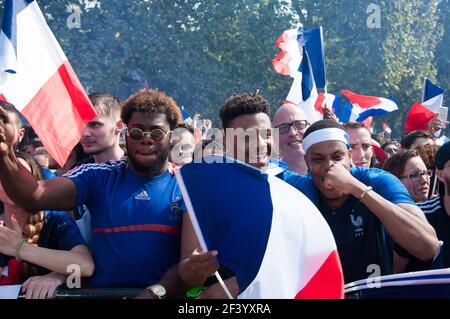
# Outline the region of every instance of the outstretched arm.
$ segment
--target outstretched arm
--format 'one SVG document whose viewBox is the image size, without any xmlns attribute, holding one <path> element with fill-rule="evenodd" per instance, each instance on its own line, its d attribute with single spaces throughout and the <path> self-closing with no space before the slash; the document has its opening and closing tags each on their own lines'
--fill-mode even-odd
<svg viewBox="0 0 450 319">
<path fill-rule="evenodd" d="M 13 230 L 4 226 L 0 226 L 0 252 L 6 255 L 12 256 L 31 263 L 61 274 L 70 274 L 70 269 L 68 270 L 68 266 L 73 264 L 80 266 L 81 276 L 88 277 L 92 275 L 94 270 L 94 263 L 88 248 L 84 245 L 78 245 L 74 247 L 69 251 L 44 248 L 26 243 L 22 237 L 22 231 L 16 220 L 12 219 Z"/>
<path fill-rule="evenodd" d="M 0 181 L 6 193 L 11 199 L 15 203 L 26 211 L 31 212 L 44 209 L 69 210 L 75 206 L 76 194 L 76 188 L 73 182 L 65 178 L 58 178 L 46 181 L 37 182 L 26 167 L 20 163 L 15 155 L 12 144 L 13 136 L 14 132 L 11 128 L 12 120 L 4 110 L 0 107 Z"/>
<path fill-rule="evenodd" d="M 421 209 L 413 205 L 404 203 L 395 204 L 387 200 L 374 191 L 366 191 L 370 185 L 365 185 L 353 176 L 345 167 L 338 163 L 331 165 L 327 174 L 324 178 L 324 182 L 328 187 L 337 189 L 343 193 L 352 195 L 357 198 L 361 198 L 361 195 L 364 194 L 362 201 L 370 210 L 374 214 L 378 217 L 392 237 L 396 242 L 414 256 L 422 260 L 428 260 L 434 257 L 439 248 L 439 242 L 433 228 L 427 221 Z"/>
</svg>

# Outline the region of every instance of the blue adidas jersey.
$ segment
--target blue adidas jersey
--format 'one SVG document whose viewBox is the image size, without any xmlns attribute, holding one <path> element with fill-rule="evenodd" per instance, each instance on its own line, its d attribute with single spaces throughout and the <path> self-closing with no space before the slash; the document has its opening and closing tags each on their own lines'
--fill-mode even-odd
<svg viewBox="0 0 450 319">
<path fill-rule="evenodd" d="M 155 283 L 159 280 L 166 270 L 178 262 L 180 254 L 180 238 L 182 215 L 184 205 L 174 176 L 170 175 L 168 171 L 161 175 L 149 178 L 136 175 L 127 167 L 127 159 L 99 164 L 86 164 L 76 168 L 64 175 L 75 183 L 77 191 L 76 206 L 85 204 L 91 213 L 92 251 L 96 268 L 93 276 L 90 281 L 91 286 L 147 286 Z"/>
</svg>

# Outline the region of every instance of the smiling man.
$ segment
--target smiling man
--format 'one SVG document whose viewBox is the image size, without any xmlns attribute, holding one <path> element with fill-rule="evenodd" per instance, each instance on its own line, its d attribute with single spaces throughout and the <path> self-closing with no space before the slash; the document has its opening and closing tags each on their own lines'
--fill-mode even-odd
<svg viewBox="0 0 450 319">
<path fill-rule="evenodd" d="M 128 158 L 107 163 L 81 165 L 63 176 L 39 183 L 18 162 L 13 152 L 8 129 L 9 122 L 6 118 L 0 125 L 0 180 L 9 196 L 19 205 L 27 211 L 36 211 L 44 209 L 70 210 L 83 204 L 87 206 L 91 214 L 92 248 L 95 265 L 95 272 L 89 283 L 93 286 L 116 286 L 148 287 L 148 297 L 159 298 L 176 295 L 182 292 L 185 288 L 178 273 L 178 263 L 180 259 L 181 229 L 184 207 L 183 201 L 174 176 L 168 172 L 168 159 L 171 132 L 181 120 L 180 111 L 173 99 L 160 91 L 149 89 L 143 89 L 130 96 L 123 104 L 120 117 L 127 126 L 126 143 Z M 193 261 L 196 265 L 215 258 L 211 253 L 195 254 L 203 259 L 199 263 L 194 256 Z M 190 267 L 185 267 L 185 279 L 189 274 Z M 6 113 L 0 108 L 0 115 Z M 199 278 L 194 274 L 192 280 Z"/>
<path fill-rule="evenodd" d="M 270 104 L 258 93 L 236 93 L 229 97 L 224 103 L 220 111 L 220 116 L 225 134 L 225 146 L 227 154 L 232 157 L 262 170 L 266 170 L 268 167 L 272 150 L 273 141 L 270 117 Z"/>
<path fill-rule="evenodd" d="M 295 176 L 287 181 L 310 198 L 314 198 L 313 193 L 319 191 L 319 200 L 315 203 L 328 223 L 334 235 L 343 267 L 345 283 L 369 277 L 375 269 L 381 275 L 392 273 L 392 264 L 398 262 L 397 245 L 401 246 L 411 254 L 422 260 L 432 259 L 440 247 L 435 232 L 427 222 L 422 211 L 415 205 L 405 188 L 397 178 L 382 170 L 359 167 L 350 168 L 350 160 L 348 136 L 342 127 L 334 121 L 324 120 L 313 123 L 306 131 L 303 142 L 307 162 L 311 176 Z M 397 244 L 393 254 L 385 229 Z"/>
<path fill-rule="evenodd" d="M 308 169 L 304 157 L 304 151 L 302 145 L 303 136 L 308 125 L 306 114 L 301 109 L 299 106 L 291 104 L 284 104 L 275 113 L 273 121 L 273 126 L 279 130 L 279 146 L 281 158 L 288 166 L 289 170 L 293 171 L 301 175 L 305 175 Z"/>
</svg>

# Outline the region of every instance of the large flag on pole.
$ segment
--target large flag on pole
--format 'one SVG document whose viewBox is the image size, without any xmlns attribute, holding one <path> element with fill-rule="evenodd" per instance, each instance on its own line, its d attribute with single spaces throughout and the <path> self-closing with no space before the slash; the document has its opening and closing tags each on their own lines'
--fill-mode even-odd
<svg viewBox="0 0 450 319">
<path fill-rule="evenodd" d="M 292 85 L 287 97 L 286 98 L 285 103 L 289 103 L 297 105 L 305 112 L 308 122 L 313 123 L 323 118 L 323 112 L 322 114 L 316 110 L 315 104 L 318 97 L 318 93 L 308 54 L 303 46 L 303 57 L 299 69 L 299 73 L 295 77 Z"/>
<path fill-rule="evenodd" d="M 428 124 L 435 116 L 439 111 L 443 104 L 444 90 L 433 83 L 428 79 L 424 78 L 423 88 L 422 103 L 416 102 L 412 105 L 408 113 L 405 123 L 405 131 L 410 132 L 416 130 L 428 130 Z M 440 132 L 439 131 L 437 135 L 438 137 Z"/>
<path fill-rule="evenodd" d="M 307 29 L 308 28 L 291 29 L 284 31 L 276 41 L 276 46 L 280 48 L 281 52 L 272 60 L 275 71 L 285 75 L 289 75 L 294 78 L 298 72 L 303 55 L 303 47 L 305 47 L 309 55 L 310 62 L 317 88 L 321 89 L 326 87 L 326 76 L 324 50 L 322 27 Z"/>
<path fill-rule="evenodd" d="M 398 110 L 398 106 L 393 100 L 386 98 L 362 95 L 354 93 L 348 90 L 342 90 L 342 94 L 348 99 L 349 103 L 344 104 L 339 116 L 339 120 L 344 123 L 351 122 L 361 122 L 370 116 L 385 115 L 394 111 Z"/>
<path fill-rule="evenodd" d="M 343 298 L 343 276 L 335 242 L 330 228 L 313 203 L 303 194 L 283 181 L 248 165 L 227 158 L 217 157 L 208 157 L 203 164 L 195 163 L 186 165 L 175 172 L 190 217 L 202 246 L 203 250 L 217 250 L 219 262 L 235 273 L 240 290 L 239 298 Z M 220 181 L 212 186 L 211 181 Z"/>
<path fill-rule="evenodd" d="M 323 38 L 322 27 L 312 28 L 311 29 L 303 28 L 299 30 L 299 44 L 303 43 L 308 53 L 314 76 L 316 86 L 320 89 L 326 88 L 326 79 L 325 58 Z"/>
<path fill-rule="evenodd" d="M 82 86 L 55 37 L 46 23 L 45 19 L 36 1 L 30 0 L 6 0 L 4 10 L 4 14 L 0 39 L 0 99 L 10 102 L 23 114 L 38 135 L 51 156 L 62 166 L 73 148 L 79 141 L 84 127 L 87 122 L 97 116 Z"/>
<path fill-rule="evenodd" d="M 424 87 L 423 92 L 422 105 L 423 105 L 428 108 L 431 112 L 435 113 L 439 113 L 439 109 L 443 104 L 444 94 L 444 90 L 433 83 L 428 79 L 424 77 Z"/>
</svg>

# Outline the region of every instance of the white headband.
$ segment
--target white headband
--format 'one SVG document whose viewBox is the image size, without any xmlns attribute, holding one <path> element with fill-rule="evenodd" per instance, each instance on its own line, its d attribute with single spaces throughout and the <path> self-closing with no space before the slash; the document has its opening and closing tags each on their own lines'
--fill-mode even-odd
<svg viewBox="0 0 450 319">
<path fill-rule="evenodd" d="M 303 139 L 302 144 L 305 154 L 310 147 L 318 143 L 326 141 L 340 141 L 344 143 L 348 146 L 349 142 L 348 135 L 343 129 L 337 128 L 326 128 L 315 131 L 308 135 Z"/>
</svg>

